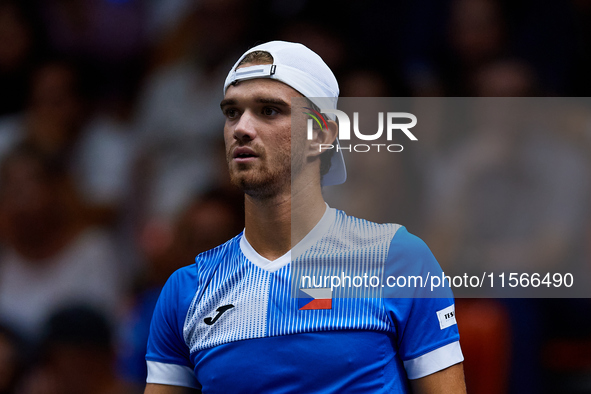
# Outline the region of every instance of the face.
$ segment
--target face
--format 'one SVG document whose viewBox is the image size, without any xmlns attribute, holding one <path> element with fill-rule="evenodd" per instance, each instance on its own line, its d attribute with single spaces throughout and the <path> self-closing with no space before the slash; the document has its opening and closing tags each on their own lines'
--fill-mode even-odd
<svg viewBox="0 0 591 394">
<path fill-rule="evenodd" d="M 232 182 L 250 195 L 260 197 L 269 197 L 285 191 L 289 192 L 293 174 L 297 174 L 303 165 L 303 152 L 299 152 L 305 144 L 305 135 L 301 141 L 294 141 L 293 152 L 292 147 L 291 130 L 292 110 L 290 102 L 292 97 L 303 97 L 292 88 L 278 81 L 269 79 L 253 79 L 240 82 L 228 88 L 221 107 L 226 119 L 224 129 L 227 161 Z"/>
</svg>

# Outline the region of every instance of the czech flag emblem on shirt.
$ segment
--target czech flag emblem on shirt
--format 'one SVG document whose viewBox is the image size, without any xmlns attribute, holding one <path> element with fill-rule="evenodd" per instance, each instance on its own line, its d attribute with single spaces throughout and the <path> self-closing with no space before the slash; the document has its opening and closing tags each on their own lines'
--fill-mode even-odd
<svg viewBox="0 0 591 394">
<path fill-rule="evenodd" d="M 309 289 L 299 289 L 298 304 L 299 310 L 311 310 L 332 309 L 332 288 L 311 288 Z"/>
</svg>

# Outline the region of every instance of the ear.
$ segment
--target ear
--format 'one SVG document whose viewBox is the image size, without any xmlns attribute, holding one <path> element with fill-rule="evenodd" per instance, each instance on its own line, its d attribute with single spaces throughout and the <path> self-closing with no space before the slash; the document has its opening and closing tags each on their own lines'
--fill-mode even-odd
<svg viewBox="0 0 591 394">
<path fill-rule="evenodd" d="M 338 125 L 334 120 L 327 121 L 328 130 L 325 126 L 321 129 L 314 129 L 314 137 L 311 141 L 309 147 L 309 154 L 312 156 L 318 156 L 327 150 L 334 148 L 335 141 L 337 137 L 338 133 Z"/>
</svg>

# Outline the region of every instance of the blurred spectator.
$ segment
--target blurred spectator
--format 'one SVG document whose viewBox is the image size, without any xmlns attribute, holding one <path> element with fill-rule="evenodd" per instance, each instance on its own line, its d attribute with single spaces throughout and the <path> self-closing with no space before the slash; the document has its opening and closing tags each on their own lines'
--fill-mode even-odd
<svg viewBox="0 0 591 394">
<path fill-rule="evenodd" d="M 46 154 L 68 163 L 74 143 L 79 134 L 85 119 L 86 106 L 82 98 L 80 77 L 74 65 L 66 61 L 59 60 L 43 63 L 33 72 L 29 101 L 26 111 L 21 117 L 20 130 L 20 138 L 36 146 Z"/>
<path fill-rule="evenodd" d="M 585 261 L 585 237 L 590 212 L 588 202 L 591 196 L 590 165 L 587 152 L 569 140 L 558 120 L 560 108 L 555 102 L 541 99 L 483 98 L 472 105 L 466 101 L 461 104 L 462 112 L 472 121 L 469 134 L 439 154 L 427 172 L 427 241 L 447 273 L 498 272 L 569 272 L 578 277 L 589 275 L 589 268 Z M 542 300 L 528 299 L 502 300 L 511 320 L 512 352 L 509 393 L 540 393 L 549 374 L 544 375 L 540 359 L 544 341 L 553 336 L 562 335 L 547 318 L 546 314 L 549 309 L 562 328 L 577 326 L 579 332 L 588 331 L 591 323 L 587 318 L 583 325 L 565 301 L 560 308 L 554 308 Z M 528 75 L 513 63 L 491 64 L 478 80 L 483 85 L 476 85 L 479 92 L 494 90 L 495 94 L 506 95 L 527 94 Z M 519 78 L 508 79 L 496 86 L 487 78 L 499 71 L 507 71 L 512 69 Z M 589 316 L 588 309 L 581 308 L 581 314 Z"/>
<path fill-rule="evenodd" d="M 454 0 L 451 6 L 451 14 L 448 27 L 451 46 L 461 64 L 466 68 L 471 69 L 492 59 L 502 53 L 506 27 L 498 0 Z"/>
<path fill-rule="evenodd" d="M 123 204 L 130 192 L 130 186 L 135 148 L 134 143 L 134 137 L 131 131 L 131 126 L 123 119 L 105 113 L 96 115 L 89 120 L 76 143 L 70 167 L 76 187 L 85 204 L 85 214 L 90 221 L 98 225 L 112 225 L 116 223 L 123 208 Z"/>
<path fill-rule="evenodd" d="M 438 157 L 427 173 L 431 199 L 429 205 L 431 230 L 435 229 L 430 246 L 438 251 L 444 267 L 449 260 L 462 265 L 477 261 L 485 268 L 509 266 L 536 267 L 571 260 L 566 256 L 581 248 L 581 237 L 585 229 L 588 200 L 591 195 L 590 168 L 586 152 L 574 144 L 560 132 L 550 129 L 556 125 L 552 120 L 558 113 L 544 112 L 540 106 L 549 102 L 502 99 L 481 99 L 476 107 L 465 106 L 465 113 L 472 111 L 471 133 L 445 150 L 438 151 Z M 535 80 L 527 64 L 517 61 L 498 61 L 481 68 L 474 80 L 475 93 L 508 97 L 532 95 L 536 88 Z M 451 222 L 455 223 L 453 231 L 443 230 Z"/>
<path fill-rule="evenodd" d="M 572 261 L 572 253 L 580 256 L 582 236 L 585 230 L 590 188 L 589 164 L 585 152 L 560 137 L 559 133 L 542 129 L 542 125 L 506 123 L 525 107 L 510 102 L 488 101 L 482 102 L 490 116 L 482 115 L 479 119 L 487 118 L 491 123 L 481 125 L 463 142 L 441 156 L 429 174 L 431 188 L 432 229 L 438 229 L 432 236 L 431 247 L 438 251 L 443 266 L 452 261 L 465 267 L 478 261 L 480 267 L 488 270 L 519 266 L 525 270 L 533 268 L 550 268 L 555 264 Z M 491 120 L 500 113 L 506 114 L 495 126 Z M 448 226 L 454 222 L 453 230 Z"/>
<path fill-rule="evenodd" d="M 234 52 L 243 50 L 250 21 L 244 17 L 248 3 L 243 0 L 202 0 L 192 14 L 187 14 L 175 33 L 154 52 L 160 62 L 159 66 L 148 76 L 139 100 L 136 116 L 136 124 L 140 167 L 142 171 L 139 182 L 145 187 L 141 195 L 146 222 L 156 218 L 160 221 L 170 222 L 190 200 L 191 196 L 204 192 L 211 185 L 217 183 L 225 169 L 216 167 L 219 142 L 222 141 L 224 120 L 220 111 L 219 104 L 223 96 L 220 85 L 234 61 Z"/>
<path fill-rule="evenodd" d="M 450 17 L 448 24 L 449 43 L 451 48 L 451 55 L 447 60 L 444 78 L 444 82 L 448 94 L 455 95 L 475 95 L 469 89 L 468 84 L 473 73 L 483 65 L 503 54 L 507 51 L 506 42 L 506 23 L 498 0 L 454 0 L 451 5 Z"/>
<path fill-rule="evenodd" d="M 0 5 L 0 87 L 0 116 L 19 112 L 23 109 L 25 104 L 29 77 L 38 49 L 38 32 L 30 11 L 27 7 L 27 1 L 1 0 Z"/>
<path fill-rule="evenodd" d="M 418 96 L 441 95 L 458 96 L 473 95 L 467 84 L 473 72 L 482 65 L 507 52 L 507 23 L 499 0 L 450 0 L 446 1 L 428 0 L 418 0 L 410 9 L 405 31 L 407 39 L 403 45 L 405 57 L 405 75 L 412 92 Z"/>
<path fill-rule="evenodd" d="M 512 60 L 508 59 L 500 59 L 491 62 L 483 66 L 473 74 L 471 83 L 473 92 L 480 97 L 529 97 L 540 95 L 536 91 L 537 82 L 533 72 L 530 66 L 524 62 L 516 59 Z"/>
<path fill-rule="evenodd" d="M 184 16 L 191 13 L 192 11 L 199 2 L 191 0 L 152 0 L 144 2 L 145 23 L 144 23 L 147 40 L 154 45 L 161 41 L 163 37 L 167 37 L 181 22 Z"/>
<path fill-rule="evenodd" d="M 585 34 L 584 22 L 589 15 L 579 1 L 546 0 L 541 2 L 532 0 L 511 1 L 507 0 L 418 0 L 410 7 L 403 45 L 405 75 L 413 94 L 420 96 L 440 95 L 455 96 L 476 96 L 470 85 L 473 74 L 483 65 L 500 57 L 518 57 L 526 60 L 539 78 L 539 91 L 557 95 L 582 87 L 577 83 L 570 82 L 569 72 L 574 69 L 580 76 L 586 57 L 583 49 L 587 40 L 580 41 Z M 582 12 L 575 11 L 571 3 L 575 3 Z"/>
<path fill-rule="evenodd" d="M 114 352 L 111 328 L 108 321 L 104 315 L 96 310 L 84 305 L 61 308 L 53 312 L 45 324 L 39 347 L 40 351 L 39 362 L 28 375 L 22 385 L 19 394 L 130 394 L 134 392 L 116 377 L 114 364 Z"/>
<path fill-rule="evenodd" d="M 329 28 L 321 22 L 302 22 L 297 19 L 281 27 L 278 39 L 286 41 L 301 43 L 321 55 L 322 58 L 337 75 L 345 66 L 346 56 L 345 43 L 342 38 L 338 36 L 334 30 Z"/>
<path fill-rule="evenodd" d="M 154 242 L 150 239 L 143 239 L 144 252 L 149 262 L 148 270 L 139 291 L 134 298 L 132 306 L 126 315 L 122 331 L 122 342 L 119 348 L 119 364 L 121 372 L 125 379 L 139 388 L 144 387 L 147 374 L 145 361 L 146 347 L 153 310 L 163 285 L 171 274 L 179 268 L 193 263 L 195 257 L 200 253 L 215 247 L 237 235 L 243 228 L 243 195 L 236 190 L 232 193 L 217 189 L 209 192 L 193 201 L 190 205 L 178 218 L 175 229 L 168 242 Z M 159 244 L 156 249 L 154 244 Z"/>
<path fill-rule="evenodd" d="M 131 156 L 130 136 L 125 125 L 117 122 L 108 117 L 95 117 L 88 121 L 88 102 L 84 99 L 81 75 L 73 62 L 66 60 L 50 60 L 38 66 L 33 75 L 29 103 L 24 113 L 0 120 L 0 158 L 11 148 L 24 141 L 40 150 L 66 166 L 72 174 L 77 191 L 83 199 L 85 209 L 83 213 L 96 224 L 112 224 L 127 189 Z"/>
<path fill-rule="evenodd" d="M 25 145 L 18 148 L 7 157 L 2 166 L 0 180 L 0 232 L 3 249 L 0 255 L 0 317 L 14 324 L 22 334 L 33 336 L 39 333 L 40 325 L 51 311 L 65 302 L 83 300 L 101 308 L 114 317 L 121 294 L 121 269 L 118 265 L 115 251 L 109 237 L 101 231 L 86 224 L 78 213 L 80 205 L 63 166 L 45 155 L 37 148 Z"/>
</svg>

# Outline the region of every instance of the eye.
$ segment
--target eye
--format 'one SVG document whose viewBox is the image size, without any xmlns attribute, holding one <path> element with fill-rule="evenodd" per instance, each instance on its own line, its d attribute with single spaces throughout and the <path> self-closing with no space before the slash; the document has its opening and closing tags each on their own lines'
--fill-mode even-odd
<svg viewBox="0 0 591 394">
<path fill-rule="evenodd" d="M 276 109 L 272 107 L 264 107 L 262 111 L 263 115 L 268 116 L 273 116 L 279 114 L 279 111 Z"/>
<path fill-rule="evenodd" d="M 232 108 L 225 108 L 223 112 L 224 116 L 229 119 L 232 119 L 238 116 L 238 112 L 236 109 Z"/>
</svg>

